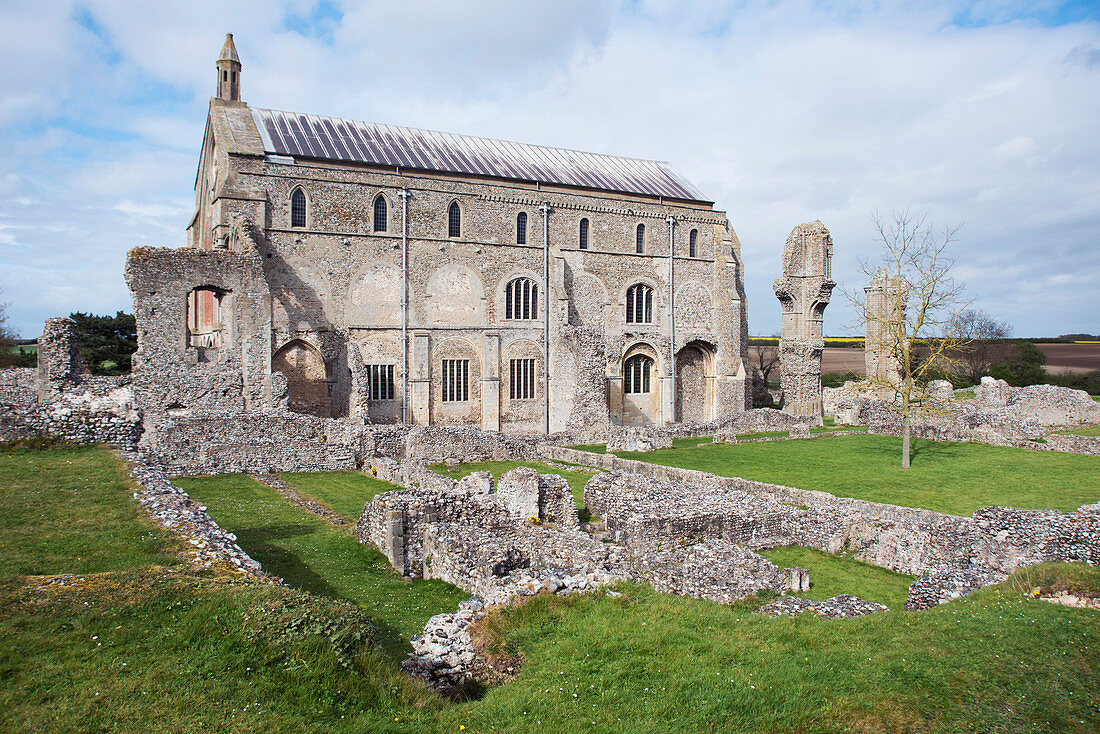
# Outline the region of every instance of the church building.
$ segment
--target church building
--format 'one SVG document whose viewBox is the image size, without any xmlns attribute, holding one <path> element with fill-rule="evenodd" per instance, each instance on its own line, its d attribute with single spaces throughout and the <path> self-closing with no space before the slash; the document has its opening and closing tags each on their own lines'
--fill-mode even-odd
<svg viewBox="0 0 1100 734">
<path fill-rule="evenodd" d="M 520 435 L 616 425 L 649 425 L 710 420 L 749 408 L 751 384 L 740 244 L 727 219 L 704 194 L 666 163 L 262 108 L 242 102 L 242 66 L 230 34 L 217 61 L 217 95 L 211 100 L 195 185 L 196 206 L 184 251 L 134 250 L 126 268 L 139 319 L 138 369 L 166 408 L 237 407 L 266 410 L 283 405 L 293 411 L 374 424 L 465 425 Z"/>
</svg>

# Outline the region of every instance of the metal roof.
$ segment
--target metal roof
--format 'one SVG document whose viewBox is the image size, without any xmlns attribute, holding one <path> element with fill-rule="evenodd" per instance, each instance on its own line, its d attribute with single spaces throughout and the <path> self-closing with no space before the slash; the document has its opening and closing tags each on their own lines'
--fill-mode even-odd
<svg viewBox="0 0 1100 734">
<path fill-rule="evenodd" d="M 267 154 L 405 167 L 415 169 L 477 175 L 705 202 L 712 201 L 666 163 L 397 126 L 249 107 Z"/>
</svg>

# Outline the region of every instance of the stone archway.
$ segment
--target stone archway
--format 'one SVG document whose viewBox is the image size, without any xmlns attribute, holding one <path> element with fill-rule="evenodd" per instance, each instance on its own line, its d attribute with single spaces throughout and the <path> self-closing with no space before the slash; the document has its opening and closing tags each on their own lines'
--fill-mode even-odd
<svg viewBox="0 0 1100 734">
<path fill-rule="evenodd" d="M 289 342 L 278 350 L 272 360 L 272 370 L 281 372 L 286 376 L 289 400 L 289 407 L 292 411 L 324 417 L 331 417 L 331 399 L 329 393 L 330 386 L 324 360 L 320 352 L 313 346 L 301 340 L 296 339 Z"/>
<path fill-rule="evenodd" d="M 713 379 L 714 350 L 711 346 L 702 342 L 691 342 L 680 350 L 676 356 L 676 422 L 701 422 L 709 420 L 713 417 L 714 394 Z"/>
</svg>

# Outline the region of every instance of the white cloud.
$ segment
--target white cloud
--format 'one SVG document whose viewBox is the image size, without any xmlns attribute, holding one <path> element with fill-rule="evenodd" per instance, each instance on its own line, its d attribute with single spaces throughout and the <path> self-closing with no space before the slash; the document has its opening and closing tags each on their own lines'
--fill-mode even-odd
<svg viewBox="0 0 1100 734">
<path fill-rule="evenodd" d="M 856 260 L 874 254 L 870 213 L 902 208 L 927 211 L 940 224 L 961 223 L 959 271 L 977 305 L 1013 323 L 1019 335 L 1100 330 L 1093 304 L 1100 281 L 1100 140 L 1094 130 L 1100 115 L 1100 25 L 1086 22 L 1049 28 L 1018 16 L 1037 11 L 1014 2 L 871 4 L 798 2 L 582 2 L 527 4 L 488 0 L 460 3 L 348 3 L 329 43 L 283 27 L 291 3 L 198 1 L 187 5 L 92 2 L 86 6 L 99 35 L 79 26 L 76 6 L 40 12 L 40 4 L 0 11 L 22 37 L 46 38 L 48 59 L 27 74 L 0 79 L 0 125 L 5 125 L 0 167 L 0 213 L 20 229 L 18 258 L 0 238 L 8 293 L 26 287 L 12 313 L 17 326 L 30 334 L 45 315 L 105 303 L 104 311 L 129 307 L 120 269 L 125 250 L 134 245 L 183 242 L 207 100 L 214 87 L 213 63 L 226 31 L 234 31 L 244 66 L 243 97 L 254 104 L 668 160 L 726 209 L 744 245 L 752 332 L 770 333 L 778 328 L 779 308 L 770 290 L 785 237 L 797 223 L 821 218 L 836 241 L 835 275 L 845 286 L 858 287 Z M 838 298 L 825 314 L 829 333 L 853 321 L 850 309 Z M 19 40 L 0 52 L 14 69 L 29 50 Z M 979 27 L 951 25 L 960 14 Z M 36 288 L 57 276 L 58 287 Z"/>
</svg>

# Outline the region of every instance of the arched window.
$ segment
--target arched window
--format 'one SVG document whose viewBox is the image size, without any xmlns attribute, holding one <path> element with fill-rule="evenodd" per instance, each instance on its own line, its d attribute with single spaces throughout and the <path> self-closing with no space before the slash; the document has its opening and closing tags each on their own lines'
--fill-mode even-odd
<svg viewBox="0 0 1100 734">
<path fill-rule="evenodd" d="M 636 252 L 640 254 L 644 253 L 645 227 L 645 224 L 638 224 L 636 232 Z"/>
<path fill-rule="evenodd" d="M 291 227 L 305 227 L 307 219 L 307 205 L 305 195 L 301 188 L 295 188 L 291 195 Z"/>
<path fill-rule="evenodd" d="M 538 318 L 538 295 L 537 284 L 528 278 L 517 278 L 508 283 L 506 289 L 505 318 L 509 320 L 526 320 Z"/>
<path fill-rule="evenodd" d="M 459 237 L 461 233 L 461 210 L 457 202 L 451 202 L 448 213 L 448 237 Z"/>
<path fill-rule="evenodd" d="M 588 249 L 589 221 L 586 217 L 580 220 L 579 233 L 579 249 L 585 250 Z"/>
<path fill-rule="evenodd" d="M 651 376 L 653 361 L 649 356 L 637 354 L 625 360 L 624 369 L 624 392 L 629 394 L 646 393 L 651 392 Z"/>
<path fill-rule="evenodd" d="M 373 231 L 378 232 L 385 232 L 388 228 L 388 206 L 385 198 L 380 193 L 374 201 L 373 210 Z"/>
<path fill-rule="evenodd" d="M 689 257 L 697 257 L 697 247 L 698 229 L 691 229 L 689 237 Z"/>
<path fill-rule="evenodd" d="M 524 212 L 520 212 L 517 216 L 517 244 L 527 244 L 527 214 Z"/>
<path fill-rule="evenodd" d="M 652 289 L 644 284 L 635 284 L 629 288 L 627 292 L 626 315 L 626 323 L 652 323 Z"/>
</svg>

